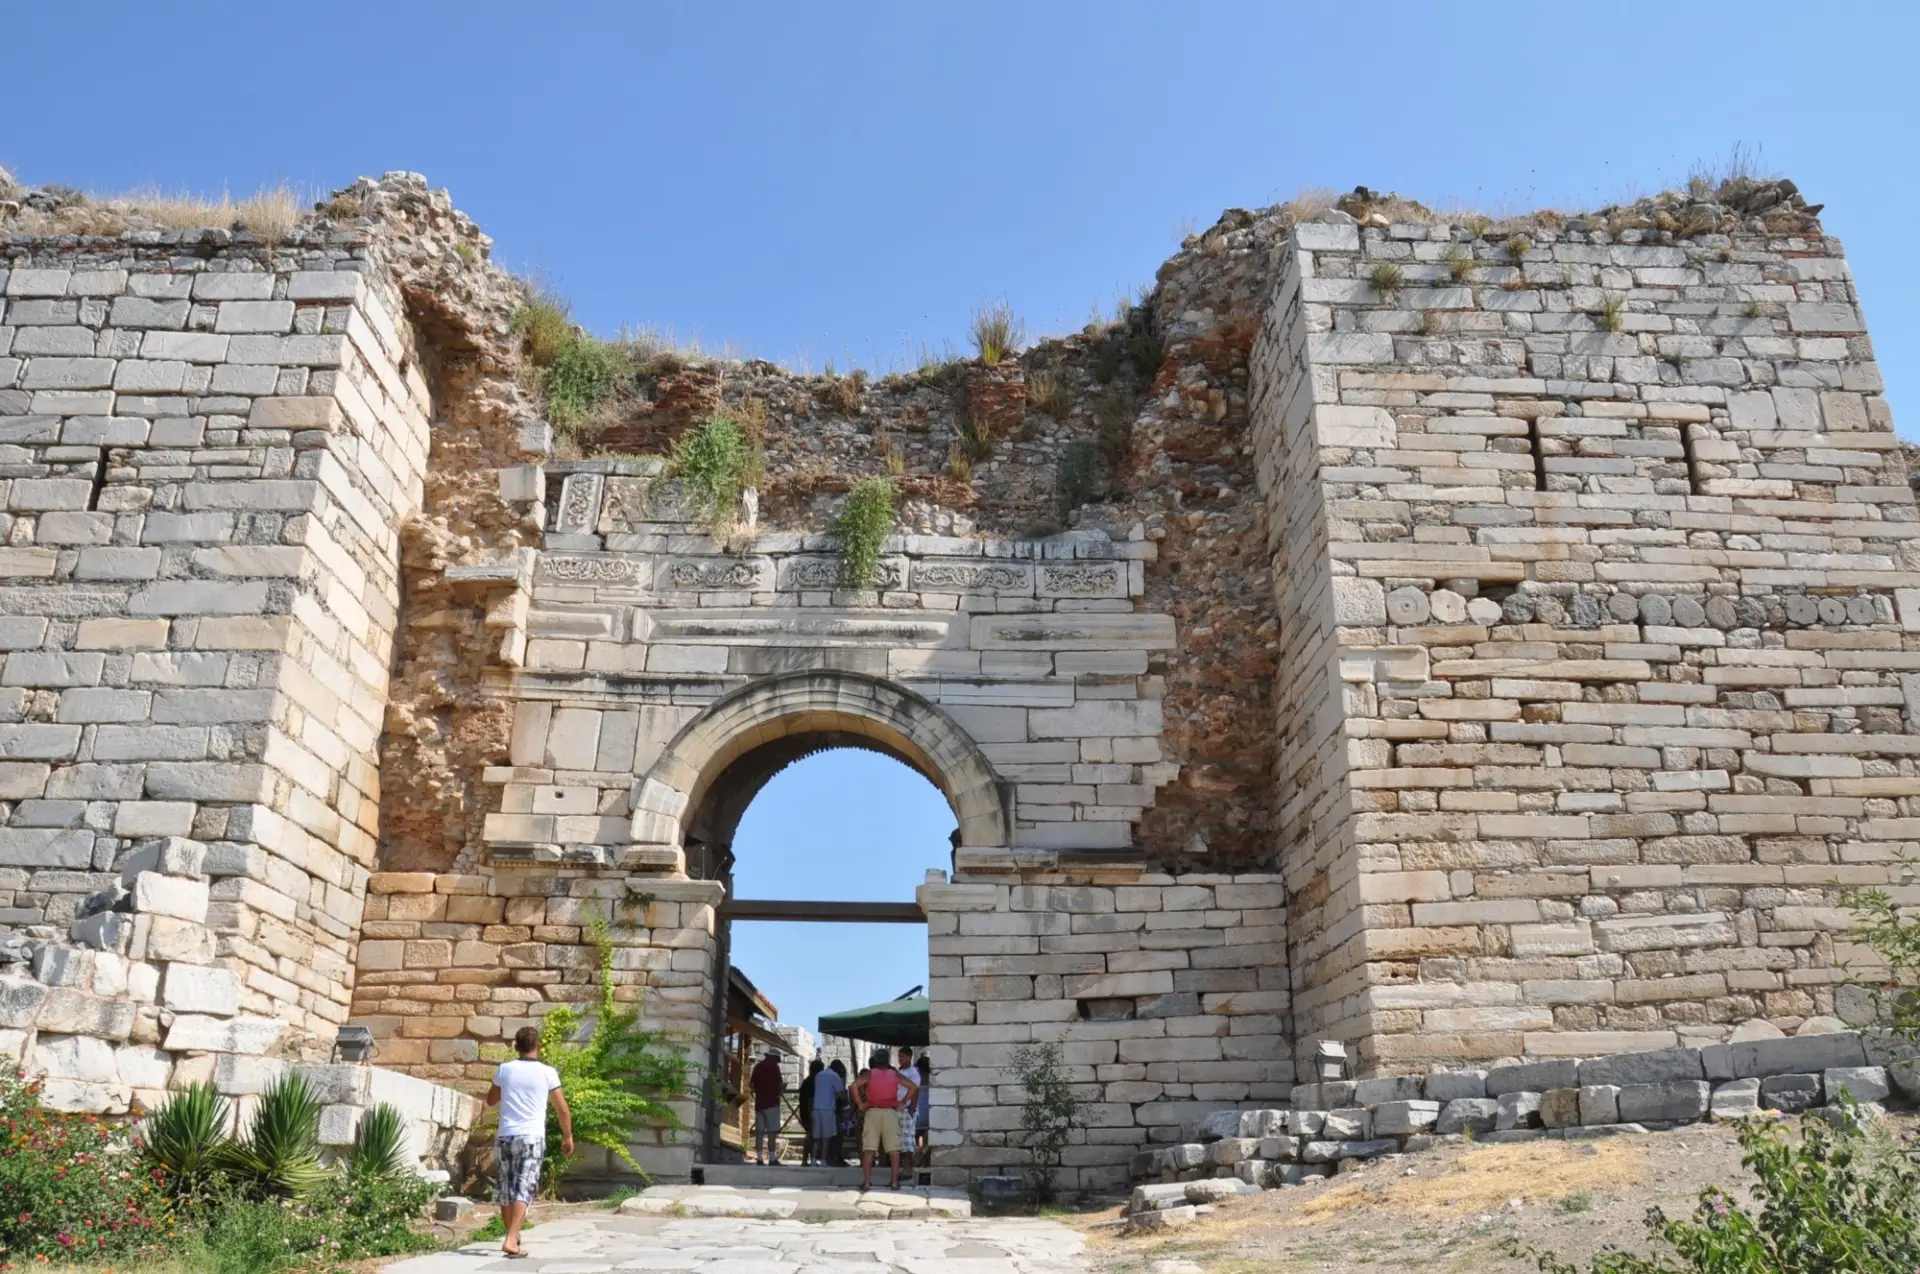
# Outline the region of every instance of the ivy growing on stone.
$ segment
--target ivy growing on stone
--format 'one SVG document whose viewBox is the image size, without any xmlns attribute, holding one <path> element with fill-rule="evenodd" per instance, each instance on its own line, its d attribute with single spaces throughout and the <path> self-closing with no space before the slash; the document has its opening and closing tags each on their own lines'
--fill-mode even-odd
<svg viewBox="0 0 1920 1274">
<path fill-rule="evenodd" d="M 860 589 L 870 588 L 876 575 L 882 546 L 893 520 L 895 488 L 890 479 L 870 478 L 857 482 L 852 488 L 834 525 L 834 531 L 839 540 L 843 577 L 849 588 Z"/>
</svg>

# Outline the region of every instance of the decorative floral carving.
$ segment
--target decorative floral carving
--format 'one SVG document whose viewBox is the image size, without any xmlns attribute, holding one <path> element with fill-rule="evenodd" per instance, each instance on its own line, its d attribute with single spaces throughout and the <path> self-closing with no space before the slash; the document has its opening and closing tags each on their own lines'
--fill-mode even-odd
<svg viewBox="0 0 1920 1274">
<path fill-rule="evenodd" d="M 627 531 L 640 524 L 658 522 L 685 522 L 695 520 L 696 514 L 682 486 L 677 480 L 661 478 L 611 478 L 606 481 L 606 497 L 600 520 L 600 530 Z"/>
<path fill-rule="evenodd" d="M 833 590 L 844 586 L 843 566 L 838 558 L 793 558 L 788 567 L 788 587 L 797 590 Z M 897 563 L 882 561 L 876 568 L 873 587 L 883 590 L 900 588 L 902 583 L 902 571 Z"/>
<path fill-rule="evenodd" d="M 563 483 L 560 507 L 556 521 L 556 530 L 569 533 L 592 533 L 596 522 L 603 480 L 600 474 L 570 474 Z"/>
<path fill-rule="evenodd" d="M 754 563 L 740 560 L 708 561 L 683 560 L 671 563 L 668 576 L 671 586 L 677 588 L 749 589 L 759 581 L 759 571 Z"/>
<path fill-rule="evenodd" d="M 628 558 L 597 556 L 562 556 L 547 554 L 541 557 L 540 568 L 542 577 L 554 581 L 592 583 L 626 583 L 637 579 L 637 562 Z"/>
<path fill-rule="evenodd" d="M 1066 595 L 1094 595 L 1112 592 L 1119 584 L 1119 567 L 1112 563 L 1093 566 L 1081 565 L 1048 565 L 1043 567 L 1043 587 L 1049 594 Z"/>
<path fill-rule="evenodd" d="M 916 583 L 922 588 L 940 591 L 971 592 L 1025 589 L 1029 581 L 1025 569 L 1017 566 L 997 564 L 966 565 L 954 564 L 932 564 L 920 566 L 916 572 Z"/>
</svg>

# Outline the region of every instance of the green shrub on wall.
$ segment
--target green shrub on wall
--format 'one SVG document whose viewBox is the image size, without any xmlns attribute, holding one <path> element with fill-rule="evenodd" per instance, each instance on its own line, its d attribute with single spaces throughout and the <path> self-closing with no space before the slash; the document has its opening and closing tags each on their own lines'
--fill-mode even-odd
<svg viewBox="0 0 1920 1274">
<path fill-rule="evenodd" d="M 718 417 L 680 438 L 672 448 L 668 466 L 715 528 L 730 523 L 750 469 L 750 446 L 740 426 L 730 417 Z"/>
<path fill-rule="evenodd" d="M 857 482 L 850 491 L 833 528 L 839 540 L 843 579 L 850 588 L 863 589 L 871 587 L 876 575 L 883 543 L 892 525 L 895 494 L 894 484 L 886 478 L 869 478 Z"/>
</svg>

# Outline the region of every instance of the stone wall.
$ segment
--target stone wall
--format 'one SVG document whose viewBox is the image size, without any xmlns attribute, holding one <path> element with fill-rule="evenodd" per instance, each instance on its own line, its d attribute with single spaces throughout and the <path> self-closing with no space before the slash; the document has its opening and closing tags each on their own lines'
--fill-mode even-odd
<svg viewBox="0 0 1920 1274">
<path fill-rule="evenodd" d="M 1713 206 L 1691 236 L 1578 221 L 1491 236 L 1442 221 L 1361 226 L 1340 212 L 1297 228 L 1261 341 L 1256 431 L 1279 544 L 1306 631 L 1285 639 L 1293 682 L 1309 689 L 1282 717 L 1281 851 L 1294 901 L 1295 1040 L 1330 1035 L 1355 1042 L 1370 1069 L 1456 1059 L 1555 1056 L 1713 1042 L 1750 1017 L 1786 1026 L 1842 1010 L 1834 955 L 1848 916 L 1833 905 L 1837 883 L 1894 883 L 1894 855 L 1912 836 L 1915 627 L 1914 499 L 1840 247 L 1793 206 L 1747 217 Z"/>
<path fill-rule="evenodd" d="M 369 758 L 379 737 L 399 592 L 398 524 L 417 504 L 427 448 L 427 402 L 394 291 L 355 248 L 316 235 L 276 251 L 214 231 L 98 242 L 16 240 L 0 259 L 0 430 L 6 454 L 4 574 L 4 826 L 0 826 L 1 920 L 43 946 L 71 942 L 102 954 L 89 976 L 63 975 L 35 1013 L 9 1012 L 12 1048 L 54 1057 L 72 1035 L 180 1052 L 324 1048 L 347 1013 L 362 898 L 378 835 L 378 779 Z M 158 1087 L 148 1063 L 114 1087 Z"/>
</svg>

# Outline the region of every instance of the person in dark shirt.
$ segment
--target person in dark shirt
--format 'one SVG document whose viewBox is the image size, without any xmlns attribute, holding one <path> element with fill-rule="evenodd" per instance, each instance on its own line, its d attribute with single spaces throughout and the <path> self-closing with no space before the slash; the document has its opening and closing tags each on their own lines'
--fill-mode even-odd
<svg viewBox="0 0 1920 1274">
<path fill-rule="evenodd" d="M 813 1099 L 818 1079 L 824 1068 L 823 1064 L 817 1057 L 812 1060 L 807 1074 L 799 1086 L 797 1114 L 803 1130 L 803 1166 L 815 1162 L 814 1147 L 814 1124 Z"/>
<path fill-rule="evenodd" d="M 763 1164 L 778 1163 L 778 1149 L 777 1140 L 781 1125 L 780 1102 L 785 1086 L 778 1054 L 770 1049 L 751 1072 L 750 1083 L 755 1105 L 754 1134 L 756 1161 Z"/>
</svg>

